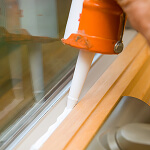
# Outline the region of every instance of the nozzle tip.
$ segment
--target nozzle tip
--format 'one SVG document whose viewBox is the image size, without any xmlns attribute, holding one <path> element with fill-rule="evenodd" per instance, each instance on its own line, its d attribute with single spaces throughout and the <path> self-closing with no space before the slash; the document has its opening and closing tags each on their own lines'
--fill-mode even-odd
<svg viewBox="0 0 150 150">
<path fill-rule="evenodd" d="M 73 109 L 77 103 L 78 101 L 79 100 L 70 96 L 68 96 L 67 105 L 68 110 L 69 109 Z"/>
</svg>

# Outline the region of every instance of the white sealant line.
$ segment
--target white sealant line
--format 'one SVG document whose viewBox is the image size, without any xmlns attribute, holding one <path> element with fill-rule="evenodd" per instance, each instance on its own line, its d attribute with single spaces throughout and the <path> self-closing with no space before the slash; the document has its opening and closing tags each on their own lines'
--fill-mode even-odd
<svg viewBox="0 0 150 150">
<path fill-rule="evenodd" d="M 46 133 L 38 140 L 37 141 L 34 145 L 31 145 L 33 146 L 29 149 L 32 150 L 39 150 L 41 147 L 51 135 L 61 123 L 68 115 L 71 111 L 72 109 L 65 108 L 63 113 L 58 117 L 56 122 L 52 125 L 51 125 Z"/>
<path fill-rule="evenodd" d="M 56 122 L 52 125 L 51 125 L 46 133 L 29 149 L 32 150 L 39 150 L 41 147 L 45 142 L 57 128 L 61 123 L 68 115 L 74 107 L 76 104 L 80 95 L 82 89 L 88 73 L 91 66 L 92 61 L 95 54 L 95 53 L 90 52 L 82 50 L 80 50 L 74 74 L 70 90 L 67 103 L 67 107 L 65 108 L 63 113 L 58 117 Z"/>
</svg>

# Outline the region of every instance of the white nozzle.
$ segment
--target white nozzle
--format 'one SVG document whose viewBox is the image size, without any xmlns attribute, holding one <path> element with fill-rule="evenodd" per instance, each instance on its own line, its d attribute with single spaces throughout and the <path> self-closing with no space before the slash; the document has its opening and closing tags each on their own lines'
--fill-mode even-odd
<svg viewBox="0 0 150 150">
<path fill-rule="evenodd" d="M 76 66 L 72 82 L 68 98 L 67 104 L 67 108 L 72 109 L 76 104 L 80 95 L 82 88 L 86 79 L 88 73 L 91 66 L 92 61 L 95 54 L 96 53 L 88 52 L 90 51 L 80 50 L 78 58 L 76 65 Z"/>
<path fill-rule="evenodd" d="M 68 96 L 67 107 L 68 109 L 72 109 L 76 104 L 78 100 L 79 99 L 74 98 L 70 96 Z"/>
</svg>

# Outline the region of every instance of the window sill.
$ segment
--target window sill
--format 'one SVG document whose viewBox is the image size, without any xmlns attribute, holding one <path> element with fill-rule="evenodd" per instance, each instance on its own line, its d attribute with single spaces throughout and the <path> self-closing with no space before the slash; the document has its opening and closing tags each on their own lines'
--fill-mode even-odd
<svg viewBox="0 0 150 150">
<path fill-rule="evenodd" d="M 50 125 L 51 125 L 55 122 L 57 118 L 63 111 L 66 106 L 66 102 L 68 93 L 66 93 L 62 99 L 56 103 L 56 104 L 52 109 L 48 111 L 45 115 L 30 132 L 20 141 L 15 148 L 15 149 L 20 150 L 26 149 L 30 149 L 31 145 L 36 142 L 39 138 L 41 136 L 46 132 Z M 107 69 L 110 65 L 117 57 L 121 57 L 122 56 L 111 55 L 113 56 L 104 55 L 94 64 L 89 73 L 85 84 L 81 94 L 80 99 L 83 97 L 92 86 Z M 126 31 L 124 35 L 124 41 L 126 47 L 128 44 L 134 36 L 135 36 L 136 32 L 132 30 L 133 31 Z M 66 119 L 75 112 L 80 112 L 82 103 L 80 103 L 77 106 Z M 60 128 L 60 126 L 57 131 L 52 135 L 52 138 L 53 140 L 55 136 L 55 140 L 56 142 L 56 134 L 59 132 Z M 47 142 L 46 142 L 43 147 L 42 150 L 46 149 L 45 147 L 51 143 Z M 84 145 L 81 149 L 85 146 L 87 146 L 87 144 L 89 141 L 88 142 L 84 142 L 81 140 Z M 64 121 L 61 126 L 63 125 L 65 121 Z M 65 141 L 66 140 L 63 140 L 63 144 Z M 90 138 L 91 138 L 91 136 L 87 136 Z M 69 145 L 73 142 L 71 140 L 71 142 Z M 61 149 L 60 147 L 57 149 Z M 56 144 L 54 141 L 53 143 Z M 103 115 L 104 119 L 106 116 L 104 117 Z M 49 138 L 48 142 L 50 140 Z M 98 72 L 96 71 L 99 70 Z M 72 132 L 71 134 L 73 134 Z M 68 136 L 67 138 L 69 138 Z M 65 146 L 64 144 L 63 146 Z M 78 109 L 80 110 L 77 110 Z M 61 144 L 60 145 L 61 147 Z"/>
</svg>

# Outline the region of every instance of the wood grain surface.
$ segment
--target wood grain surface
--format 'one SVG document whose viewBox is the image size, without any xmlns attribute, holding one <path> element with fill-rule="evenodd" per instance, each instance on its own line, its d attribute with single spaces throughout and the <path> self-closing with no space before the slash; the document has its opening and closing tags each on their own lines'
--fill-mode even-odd
<svg viewBox="0 0 150 150">
<path fill-rule="evenodd" d="M 139 33 L 128 46 L 118 57 L 114 62 L 100 78 L 95 84 L 77 105 L 52 135 L 45 143 L 41 149 L 42 150 L 53 149 L 57 150 L 63 149 L 74 150 L 81 149 L 85 149 L 104 122 L 117 104 L 122 96 L 124 95 L 128 96 L 134 93 L 133 95 L 139 97 L 138 95 L 143 95 L 142 97 L 148 97 L 146 94 L 149 89 L 150 83 L 141 81 L 143 78 L 146 82 L 146 76 L 148 79 L 149 69 L 147 69 L 149 60 L 149 48 L 145 40 Z M 144 72 L 144 77 L 140 76 L 142 68 L 145 68 Z M 129 85 L 133 86 L 132 87 L 132 93 L 129 86 Z M 135 93 L 136 89 L 138 94 L 137 96 Z M 145 89 L 145 91 L 137 89 Z M 139 94 L 143 92 L 145 94 Z M 148 102 L 150 100 L 145 100 Z"/>
</svg>

